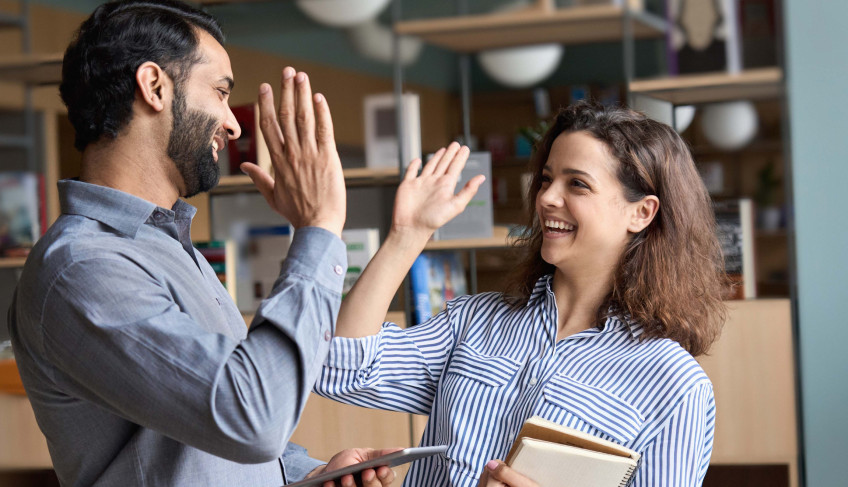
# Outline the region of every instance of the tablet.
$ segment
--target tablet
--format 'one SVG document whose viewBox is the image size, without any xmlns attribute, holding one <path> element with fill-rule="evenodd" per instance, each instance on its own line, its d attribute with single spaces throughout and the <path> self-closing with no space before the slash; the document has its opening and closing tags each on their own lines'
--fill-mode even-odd
<svg viewBox="0 0 848 487">
<path fill-rule="evenodd" d="M 381 466 L 385 466 L 392 467 L 444 452 L 447 450 L 447 446 L 431 446 L 427 447 L 415 447 L 403 449 L 377 458 L 352 465 L 328 472 L 322 474 L 302 481 L 291 484 L 287 484 L 287 487 L 321 487 L 324 482 L 336 480 L 347 474 L 354 474 L 370 468 L 377 468 Z"/>
</svg>

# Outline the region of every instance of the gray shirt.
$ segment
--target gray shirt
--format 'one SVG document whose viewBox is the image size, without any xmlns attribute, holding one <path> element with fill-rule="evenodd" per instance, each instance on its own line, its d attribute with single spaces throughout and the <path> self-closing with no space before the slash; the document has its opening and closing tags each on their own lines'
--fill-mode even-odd
<svg viewBox="0 0 848 487">
<path fill-rule="evenodd" d="M 46 437 L 54 467 L 63 485 L 84 486 L 275 486 L 300 478 L 321 463 L 308 458 L 302 448 L 287 444 L 325 358 L 335 324 L 346 265 L 345 244 L 330 232 L 317 228 L 298 229 L 271 295 L 261 304 L 249 329 L 208 263 L 190 244 L 190 223 L 197 209 L 180 200 L 169 210 L 115 189 L 74 181 L 59 182 L 62 215 L 35 246 L 22 273 L 8 318 L 17 364 L 39 424 Z"/>
</svg>

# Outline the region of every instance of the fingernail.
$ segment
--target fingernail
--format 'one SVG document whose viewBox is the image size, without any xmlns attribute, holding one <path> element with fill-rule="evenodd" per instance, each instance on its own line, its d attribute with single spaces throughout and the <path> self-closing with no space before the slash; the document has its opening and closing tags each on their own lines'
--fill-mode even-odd
<svg viewBox="0 0 848 487">
<path fill-rule="evenodd" d="M 291 67 L 286 67 L 283 72 L 283 76 L 285 80 L 287 80 L 291 78 L 295 75 L 295 70 Z"/>
<path fill-rule="evenodd" d="M 307 77 L 305 73 L 301 72 L 299 73 L 297 73 L 295 80 L 297 83 L 301 83 L 305 81 Z"/>
<path fill-rule="evenodd" d="M 319 103 L 323 102 L 324 98 L 322 94 L 319 93 L 314 95 L 314 99 L 315 103 Z"/>
<path fill-rule="evenodd" d="M 265 94 L 266 94 L 270 91 L 270 87 L 268 84 L 264 84 L 264 83 L 260 85 L 260 93 Z"/>
<path fill-rule="evenodd" d="M 497 469 L 499 462 L 496 460 L 490 460 L 486 465 L 488 469 L 493 470 Z"/>
</svg>

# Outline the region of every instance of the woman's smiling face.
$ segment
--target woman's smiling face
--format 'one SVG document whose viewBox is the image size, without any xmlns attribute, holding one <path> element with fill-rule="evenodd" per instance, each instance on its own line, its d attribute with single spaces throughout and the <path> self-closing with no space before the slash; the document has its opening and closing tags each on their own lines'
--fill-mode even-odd
<svg viewBox="0 0 848 487">
<path fill-rule="evenodd" d="M 536 198 L 536 211 L 543 230 L 542 259 L 562 270 L 586 270 L 605 274 L 616 267 L 629 239 L 629 229 L 632 225 L 633 205 L 625 199 L 623 187 L 616 175 L 619 162 L 612 155 L 604 143 L 585 132 L 563 132 L 553 142 L 550 153 L 542 172 L 542 184 Z"/>
</svg>

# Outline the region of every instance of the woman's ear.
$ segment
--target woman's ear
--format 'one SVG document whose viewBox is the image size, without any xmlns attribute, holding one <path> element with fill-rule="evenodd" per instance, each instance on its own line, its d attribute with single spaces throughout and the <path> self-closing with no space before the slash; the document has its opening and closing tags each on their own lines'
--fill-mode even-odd
<svg viewBox="0 0 848 487">
<path fill-rule="evenodd" d="M 166 91 L 170 85 L 169 78 L 159 65 L 153 62 L 149 61 L 140 65 L 136 72 L 136 80 L 139 93 L 141 100 L 157 112 L 162 111 L 166 105 L 163 97 L 167 96 Z"/>
<path fill-rule="evenodd" d="M 660 204 L 659 199 L 653 195 L 648 195 L 633 204 L 633 211 L 628 229 L 629 233 L 639 233 L 650 224 L 658 212 Z"/>
</svg>

